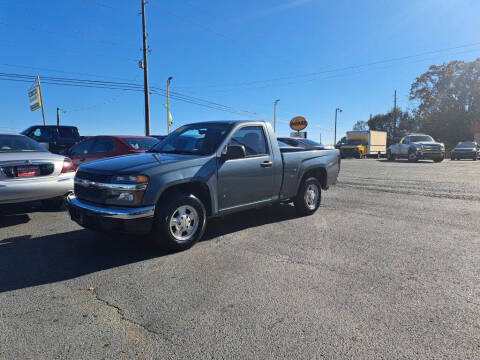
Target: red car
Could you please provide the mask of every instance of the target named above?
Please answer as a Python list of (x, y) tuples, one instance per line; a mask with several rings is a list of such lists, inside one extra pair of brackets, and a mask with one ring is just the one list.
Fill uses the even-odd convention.
[(160, 141), (154, 137), (140, 136), (133, 136), (123, 135), (121, 136), (97, 136), (91, 137), (81, 142), (70, 148), (67, 154), (73, 161), (75, 169), (83, 163), (104, 158), (122, 155), (141, 153), (147, 151)]

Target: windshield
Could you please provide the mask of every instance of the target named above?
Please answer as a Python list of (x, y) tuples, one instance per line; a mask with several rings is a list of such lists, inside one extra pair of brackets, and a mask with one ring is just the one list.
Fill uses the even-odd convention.
[(424, 136), (410, 136), (410, 141), (411, 143), (422, 142), (434, 142), (434, 139), (431, 137), (427, 135), (422, 135)]
[(464, 142), (461, 142), (457, 144), (455, 148), (473, 148), (477, 146), (478, 145), (474, 142), (468, 141)]
[(362, 145), (362, 143), (363, 143), (361, 139), (350, 139), (348, 140), (347, 141), (347, 145)]
[(156, 144), (160, 141), (159, 140), (154, 138), (122, 138), (122, 140), (128, 144), (133, 150), (145, 151), (150, 149)]
[(300, 140), (300, 141), (308, 144), (314, 146), (323, 146), (323, 145), (317, 142), (310, 139), (304, 139)]
[(188, 154), (197, 155), (205, 155), (212, 154), (218, 147), (230, 128), (230, 124), (224, 123), (204, 123), (202, 124), (194, 124), (183, 126), (181, 127), (171, 134), (160, 143), (153, 147), (150, 151), (164, 153)]
[(47, 149), (35, 141), (25, 136), (17, 135), (0, 135), (0, 153), (11, 152), (47, 152)]

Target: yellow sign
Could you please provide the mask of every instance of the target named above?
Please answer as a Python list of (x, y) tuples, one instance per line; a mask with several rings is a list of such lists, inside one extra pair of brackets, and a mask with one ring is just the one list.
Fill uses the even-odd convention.
[(296, 116), (298, 117), (294, 117), (290, 122), (290, 128), (296, 131), (300, 131), (306, 128), (308, 124), (307, 120), (304, 117), (300, 116)]

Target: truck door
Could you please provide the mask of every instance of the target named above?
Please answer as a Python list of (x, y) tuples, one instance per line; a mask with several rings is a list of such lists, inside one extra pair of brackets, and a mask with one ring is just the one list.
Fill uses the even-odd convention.
[(273, 197), (274, 193), (273, 179), (274, 174), (273, 159), (268, 144), (263, 126), (244, 126), (237, 130), (233, 135), (228, 145), (243, 145), (246, 150), (246, 157), (240, 159), (228, 160), (220, 164), (218, 170), (218, 195), (219, 209), (222, 210), (250, 204), (269, 201)]
[(408, 155), (408, 151), (410, 143), (409, 137), (407, 136), (400, 141), (399, 148), (399, 154), (403, 156), (404, 156)]

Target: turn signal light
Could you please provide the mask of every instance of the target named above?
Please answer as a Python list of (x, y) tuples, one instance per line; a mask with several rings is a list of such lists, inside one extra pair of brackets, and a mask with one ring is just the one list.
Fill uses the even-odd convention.
[(71, 159), (66, 157), (67, 158), (64, 158), (63, 166), (61, 172), (61, 173), (65, 173), (74, 172), (74, 165)]

